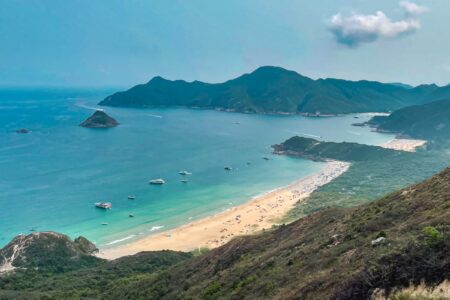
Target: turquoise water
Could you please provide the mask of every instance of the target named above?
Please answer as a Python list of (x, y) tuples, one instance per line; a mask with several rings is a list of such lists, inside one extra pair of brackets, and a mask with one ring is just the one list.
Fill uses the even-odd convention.
[[(119, 127), (106, 130), (87, 129), (77, 126), (95, 110), (96, 104), (110, 91), (82, 91), (78, 90), (0, 91), (0, 217), (0, 246), (6, 244), (13, 236), (33, 230), (54, 230), (73, 236), (84, 235), (102, 247), (113, 245), (150, 233), (168, 229), (243, 202), (262, 193), (287, 184), (318, 171), (324, 164), (305, 160), (272, 155), (270, 146), (297, 134), (333, 141), (352, 141), (369, 144), (378, 144), (388, 141), (392, 136), (370, 132), (367, 128), (351, 127), (352, 123), (368, 120), (367, 115), (326, 118), (307, 118), (299, 116), (277, 116), (249, 115), (202, 110), (174, 109), (131, 109), (105, 108), (107, 112), (121, 123)], [(111, 201), (114, 207), (108, 211), (97, 210), (92, 204), (100, 201)], [(187, 184), (181, 183), (180, 169), (193, 172)], [(148, 179), (163, 178), (168, 182), (162, 186), (149, 186)], [(17, 128), (28, 128), (33, 131), (28, 134), (15, 134)], [(234, 171), (228, 172), (222, 168), (226, 165), (232, 166)], [(127, 195), (135, 195), (137, 200), (128, 200)], [(264, 155), (273, 159), (263, 160)], [(131, 212), (135, 217), (129, 218)]]

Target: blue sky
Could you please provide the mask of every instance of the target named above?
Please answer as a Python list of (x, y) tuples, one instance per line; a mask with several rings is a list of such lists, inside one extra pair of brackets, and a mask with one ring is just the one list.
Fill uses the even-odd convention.
[(442, 85), (450, 83), (450, 0), (427, 0), (408, 2), (424, 9), (417, 13), (413, 12), (409, 15), (405, 6), (394, 0), (338, 0), (304, 1), (278, 0), (270, 1), (238, 0), (217, 1), (205, 0), (178, 1), (96, 0), (90, 1), (0, 0), (0, 86), (128, 86), (147, 81), (156, 74), (171, 79), (200, 80), (210, 82), (220, 82), (250, 71), (262, 65), (275, 65), (294, 70), (311, 78), (332, 77), (356, 80), (364, 79), (415, 84), (435, 82)]

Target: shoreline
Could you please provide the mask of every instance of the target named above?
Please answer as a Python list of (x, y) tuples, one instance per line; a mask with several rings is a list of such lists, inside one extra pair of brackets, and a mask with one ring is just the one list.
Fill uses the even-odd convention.
[(380, 147), (401, 151), (414, 152), (416, 151), (416, 148), (420, 147), (426, 144), (428, 142), (424, 140), (413, 139), (401, 138), (395, 138), (393, 139), (380, 145)]
[(336, 161), (327, 161), (324, 167), (318, 172), (295, 182), (287, 186), (270, 191), (252, 199), (240, 205), (232, 207), (223, 212), (194, 221), (173, 229), (154, 234), (129, 243), (99, 250), (98, 257), (112, 259), (135, 254), (142, 251), (156, 251), (161, 250), (190, 251), (200, 248), (216, 248), (226, 243), (236, 236), (252, 234), (276, 225), (278, 220), (294, 207), (297, 202), (306, 198), (315, 190), (336, 178), (349, 169), (351, 163)]

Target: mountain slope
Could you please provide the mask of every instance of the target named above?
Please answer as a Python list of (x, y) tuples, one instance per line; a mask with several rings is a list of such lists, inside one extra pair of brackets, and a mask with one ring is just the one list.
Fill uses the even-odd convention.
[(369, 124), (374, 126), (380, 131), (396, 132), (397, 133), (415, 138), (431, 140), (450, 140), (450, 99), (446, 99), (429, 103), (423, 105), (407, 107), (393, 112), (391, 115), (384, 117), (379, 116), (374, 118), (369, 121)]
[(373, 203), (352, 209), (328, 209), (268, 232), (254, 236), (237, 238), (227, 244), (204, 255), (184, 262), (150, 279), (138, 280), (110, 290), (106, 297), (117, 298), (150, 299), (362, 299), (368, 299), (376, 289), (389, 291), (423, 281), (429, 284), (438, 283), (450, 277), (450, 172), (450, 168), (428, 180), (395, 193)]
[(210, 84), (198, 81), (188, 82), (180, 80), (172, 81), (159, 77), (155, 77), (146, 84), (138, 85), (124, 92), (119, 92), (105, 98), (99, 105), (130, 107), (174, 106), (195, 107), (253, 113), (293, 113), (316, 114), (341, 114), (346, 113), (380, 111), (386, 112), (410, 105), (423, 103), (445, 97), (450, 97), (450, 89), (440, 88), (434, 85), (421, 86), (414, 88), (406, 88), (402, 86), (369, 81), (350, 81), (334, 79), (325, 79), (313, 80), (294, 72), (279, 67), (265, 66), (257, 69), (253, 72), (225, 82), (216, 84)]

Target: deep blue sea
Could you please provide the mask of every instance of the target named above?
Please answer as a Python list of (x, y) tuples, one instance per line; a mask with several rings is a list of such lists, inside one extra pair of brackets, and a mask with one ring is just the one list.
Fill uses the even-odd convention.
[[(0, 90), (0, 247), (16, 235), (33, 231), (55, 230), (73, 236), (83, 235), (95, 242), (102, 248), (174, 227), (244, 202), (252, 197), (290, 183), (320, 170), (323, 164), (300, 159), (272, 155), (270, 146), (294, 135), (301, 135), (329, 141), (351, 141), (369, 144), (380, 144), (392, 139), (392, 135), (375, 133), (366, 128), (354, 127), (350, 124), (370, 119), (369, 115), (351, 115), (327, 118), (308, 118), (300, 116), (281, 116), (255, 115), (175, 108), (153, 109), (122, 109), (104, 107), (105, 111), (121, 123), (117, 128), (103, 130), (82, 128), (78, 125), (98, 108), (96, 104), (111, 92), (107, 90), (36, 89), (12, 90)], [(114, 207), (108, 211), (95, 209), (94, 202), (111, 201)], [(148, 180), (162, 177), (167, 183), (162, 186), (150, 186)], [(182, 170), (188, 170), (193, 174), (186, 177), (189, 183), (181, 183), (182, 176), (177, 173)], [(21, 128), (31, 129), (30, 134), (19, 134), (14, 131)], [(232, 172), (223, 170), (226, 165), (234, 167)], [(136, 195), (136, 200), (127, 200), (128, 195)], [(272, 160), (264, 160), (265, 155)]]

